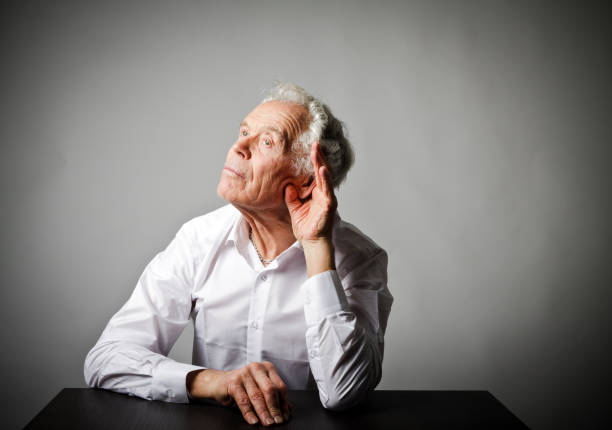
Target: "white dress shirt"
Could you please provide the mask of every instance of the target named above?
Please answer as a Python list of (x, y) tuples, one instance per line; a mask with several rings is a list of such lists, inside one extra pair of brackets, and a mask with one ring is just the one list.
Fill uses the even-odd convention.
[[(308, 278), (303, 250), (298, 240), (266, 266), (262, 265), (249, 238), (249, 226), (239, 211), (230, 204), (184, 223), (167, 248), (155, 256), (142, 273), (130, 298), (111, 319), (95, 345), (85, 358), (84, 373), (87, 384), (145, 398), (173, 402), (189, 402), (185, 376), (192, 370), (207, 368), (225, 370), (240, 368), (251, 362), (271, 361), (289, 389), (318, 389), (322, 405), (327, 408), (338, 409), (350, 406), (380, 382), (385, 330), (393, 299), (387, 287), (387, 253), (369, 238), (336, 214), (332, 238), (335, 249), (336, 270), (327, 271)], [(193, 364), (179, 363), (166, 356), (191, 318), (194, 326)]]

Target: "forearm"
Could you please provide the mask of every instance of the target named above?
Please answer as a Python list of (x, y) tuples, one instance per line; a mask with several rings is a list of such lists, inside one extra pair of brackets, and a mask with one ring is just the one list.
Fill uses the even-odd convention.
[(139, 345), (126, 342), (99, 342), (89, 351), (84, 364), (84, 376), (88, 386), (107, 389), (151, 400), (184, 403), (188, 401), (185, 379), (188, 373), (201, 367), (175, 361)]
[(318, 385), (322, 404), (329, 409), (341, 409), (353, 405), (369, 390), (374, 388), (380, 379), (382, 358), (381, 353), (382, 345), (378, 344), (376, 336), (361, 325), (354, 312), (349, 307), (347, 298), (336, 271), (329, 271), (309, 278), (303, 286), (305, 319), (307, 324), (306, 341), (312, 373)]
[(319, 389), (321, 400), (324, 407), (331, 409), (343, 409), (353, 406), (361, 400), (367, 392), (375, 388), (381, 377), (381, 364), (382, 360), (376, 340), (371, 338), (365, 329), (359, 326), (355, 317), (351, 312), (338, 312), (337, 314), (326, 317), (319, 324), (308, 329), (306, 335), (307, 349), (311, 351), (310, 358), (311, 368)]

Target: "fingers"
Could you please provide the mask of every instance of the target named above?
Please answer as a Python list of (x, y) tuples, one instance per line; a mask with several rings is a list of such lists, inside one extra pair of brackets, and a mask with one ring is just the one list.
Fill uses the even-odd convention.
[(268, 409), (268, 405), (266, 403), (266, 397), (251, 374), (250, 367), (252, 365), (248, 365), (242, 375), (243, 383), (251, 403), (257, 414), (262, 424), (266, 425), (270, 425), (274, 424), (274, 420)]
[(276, 385), (269, 376), (268, 368), (261, 363), (251, 363), (251, 372), (259, 388), (263, 393), (267, 406), (269, 412), (276, 423), (279, 424), (283, 422), (282, 411), (280, 405), (280, 394)]
[(238, 377), (228, 385), (228, 393), (232, 396), (243, 416), (246, 421), (251, 425), (255, 424), (259, 421), (257, 417), (253, 411), (251, 405), (251, 401), (246, 391), (245, 390), (240, 377)]
[(331, 175), (329, 171), (326, 166), (322, 166), (319, 170), (319, 174), (321, 177), (321, 189), (325, 195), (330, 195), (330, 189), (329, 185), (331, 182)]
[(287, 185), (285, 188), (284, 193), (285, 202), (290, 211), (294, 209), (295, 208), (300, 206), (300, 202), (298, 198), (298, 194), (296, 189), (295, 186), (291, 185)]
[(314, 174), (317, 187), (321, 187), (323, 179), (320, 174), (320, 167), (325, 164), (320, 153), (320, 145), (318, 141), (313, 143), (311, 152), (310, 157), (311, 155), (311, 160), (313, 167)]
[(270, 380), (274, 383), (278, 390), (280, 399), (280, 403), (284, 419), (288, 421), (290, 414), (290, 405), (287, 396), (287, 389), (286, 385), (278, 374), (273, 364), (269, 362), (263, 362), (264, 366), (266, 366)]
[(260, 422), (265, 426), (282, 423), (290, 417), (290, 406), (287, 401), (286, 393), (287, 388), (275, 369), (273, 364), (269, 362), (263, 363), (251, 363), (235, 372), (229, 380), (227, 387), (228, 394), (234, 399), (244, 418), (250, 425)]
[(331, 172), (327, 166), (321, 152), (320, 145), (320, 141), (313, 142), (311, 153), (310, 155), (313, 166), (316, 184), (318, 188), (322, 190), (327, 196), (333, 194), (332, 190), (330, 186), (332, 182)]

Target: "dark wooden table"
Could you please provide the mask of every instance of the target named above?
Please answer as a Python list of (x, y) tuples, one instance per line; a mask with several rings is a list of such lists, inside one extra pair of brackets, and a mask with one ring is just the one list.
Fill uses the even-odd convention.
[[(373, 391), (363, 404), (355, 408), (341, 412), (326, 411), (320, 404), (317, 393), (313, 391), (289, 391), (289, 398), (293, 408), (292, 418), (286, 423), (269, 428), (320, 430), (333, 429), (445, 429), (523, 429), (528, 428), (487, 391)], [(178, 404), (150, 401), (98, 389), (82, 389), (68, 388), (63, 390), (27, 425), (26, 429), (156, 429), (251, 429), (262, 426), (251, 426), (244, 421), (238, 409), (218, 406), (211, 404)]]

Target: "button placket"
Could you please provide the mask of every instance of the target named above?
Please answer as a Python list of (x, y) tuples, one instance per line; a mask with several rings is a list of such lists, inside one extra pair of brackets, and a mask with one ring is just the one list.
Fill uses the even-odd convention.
[(264, 273), (259, 273), (254, 279), (253, 286), (251, 293), (251, 300), (249, 312), (247, 339), (247, 362), (257, 361), (261, 361), (262, 343), (262, 337), (263, 317), (268, 300), (269, 288), (264, 288), (269, 286), (269, 275)]

